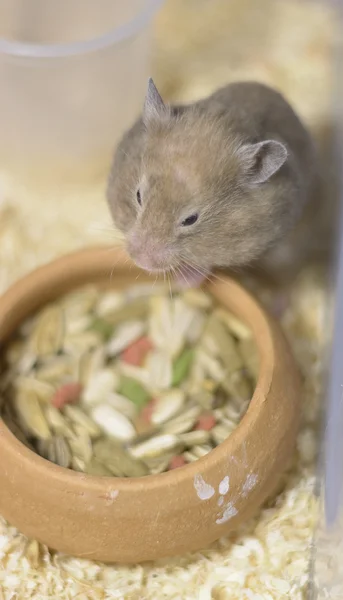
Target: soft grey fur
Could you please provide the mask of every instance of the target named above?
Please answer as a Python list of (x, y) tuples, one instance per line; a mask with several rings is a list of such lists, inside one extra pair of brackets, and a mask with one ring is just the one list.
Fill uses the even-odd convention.
[[(208, 98), (188, 106), (170, 107), (165, 105), (154, 84), (150, 79), (143, 115), (124, 136), (116, 151), (108, 185), (108, 202), (115, 224), (126, 235), (129, 251), (140, 265), (140, 255), (154, 257), (159, 249), (164, 248), (164, 258), (157, 266), (162, 269), (179, 268), (189, 264), (205, 273), (215, 267), (241, 268), (256, 263), (265, 269), (278, 271), (281, 266), (286, 268), (308, 255), (318, 246), (314, 226), (308, 224), (320, 207), (319, 193), (318, 161), (311, 136), (286, 100), (275, 90), (255, 82), (233, 83), (219, 90)], [(183, 227), (181, 222), (194, 212), (200, 216), (192, 227)], [(136, 189), (140, 189), (142, 205), (137, 204)]]

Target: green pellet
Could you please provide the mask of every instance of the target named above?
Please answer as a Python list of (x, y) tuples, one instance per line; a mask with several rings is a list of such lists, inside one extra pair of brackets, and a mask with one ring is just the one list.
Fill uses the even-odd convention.
[(179, 356), (174, 362), (173, 367), (172, 385), (175, 386), (179, 385), (187, 376), (194, 356), (194, 350), (190, 348), (186, 348)]
[(128, 377), (122, 377), (120, 382), (120, 386), (118, 392), (133, 402), (138, 408), (142, 408), (146, 405), (150, 398), (150, 396), (143, 386), (140, 383), (133, 379)]
[(89, 328), (92, 331), (99, 333), (104, 340), (104, 341), (108, 341), (111, 337), (113, 334), (114, 329), (113, 325), (109, 323), (105, 320), (101, 318), (94, 318)]

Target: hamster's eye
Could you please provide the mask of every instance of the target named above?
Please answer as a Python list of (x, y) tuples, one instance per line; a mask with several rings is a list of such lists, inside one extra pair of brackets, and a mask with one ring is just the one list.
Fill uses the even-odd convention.
[(139, 188), (136, 193), (137, 201), (140, 206), (141, 204), (141, 194)]
[(184, 226), (190, 226), (194, 224), (198, 219), (198, 214), (195, 214), (191, 215), (184, 220), (182, 221), (181, 225)]

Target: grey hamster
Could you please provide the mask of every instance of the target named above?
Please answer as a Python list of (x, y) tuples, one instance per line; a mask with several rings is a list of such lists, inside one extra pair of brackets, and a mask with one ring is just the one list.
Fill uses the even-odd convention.
[(291, 107), (281, 94), (263, 84), (252, 82), (231, 83), (207, 98), (186, 106), (171, 106), (164, 103), (153, 81), (150, 78), (142, 115), (122, 139), (116, 150), (108, 183), (107, 200), (115, 225), (124, 234), (129, 254), (139, 266), (151, 272), (168, 271), (192, 283), (198, 282), (215, 267), (236, 269), (259, 263), (268, 267), (280, 261), (293, 260), (294, 247), (293, 232), (300, 221), (316, 187), (318, 169), (317, 156), (311, 136)]

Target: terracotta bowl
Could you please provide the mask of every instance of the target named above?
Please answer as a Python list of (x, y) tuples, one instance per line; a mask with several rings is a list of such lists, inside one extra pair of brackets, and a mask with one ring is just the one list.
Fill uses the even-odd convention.
[[(229, 278), (208, 283), (207, 289), (223, 306), (228, 308), (251, 327), (260, 355), (260, 371), (257, 384), (248, 410), (238, 427), (226, 441), (197, 462), (163, 474), (134, 479), (96, 477), (61, 468), (36, 455), (15, 438), (0, 419), (0, 513), (23, 533), (55, 549), (72, 555), (109, 562), (138, 562), (202, 549), (254, 515), (266, 498), (273, 493), (293, 451), (299, 419), (301, 391), (299, 375), (289, 348), (279, 327), (241, 286)], [(0, 341), (2, 345), (28, 315), (46, 303), (78, 286), (92, 282), (113, 287), (122, 287), (135, 283), (138, 270), (128, 262), (125, 253), (102, 248), (84, 250), (64, 257), (36, 270), (13, 285), (0, 299)]]

